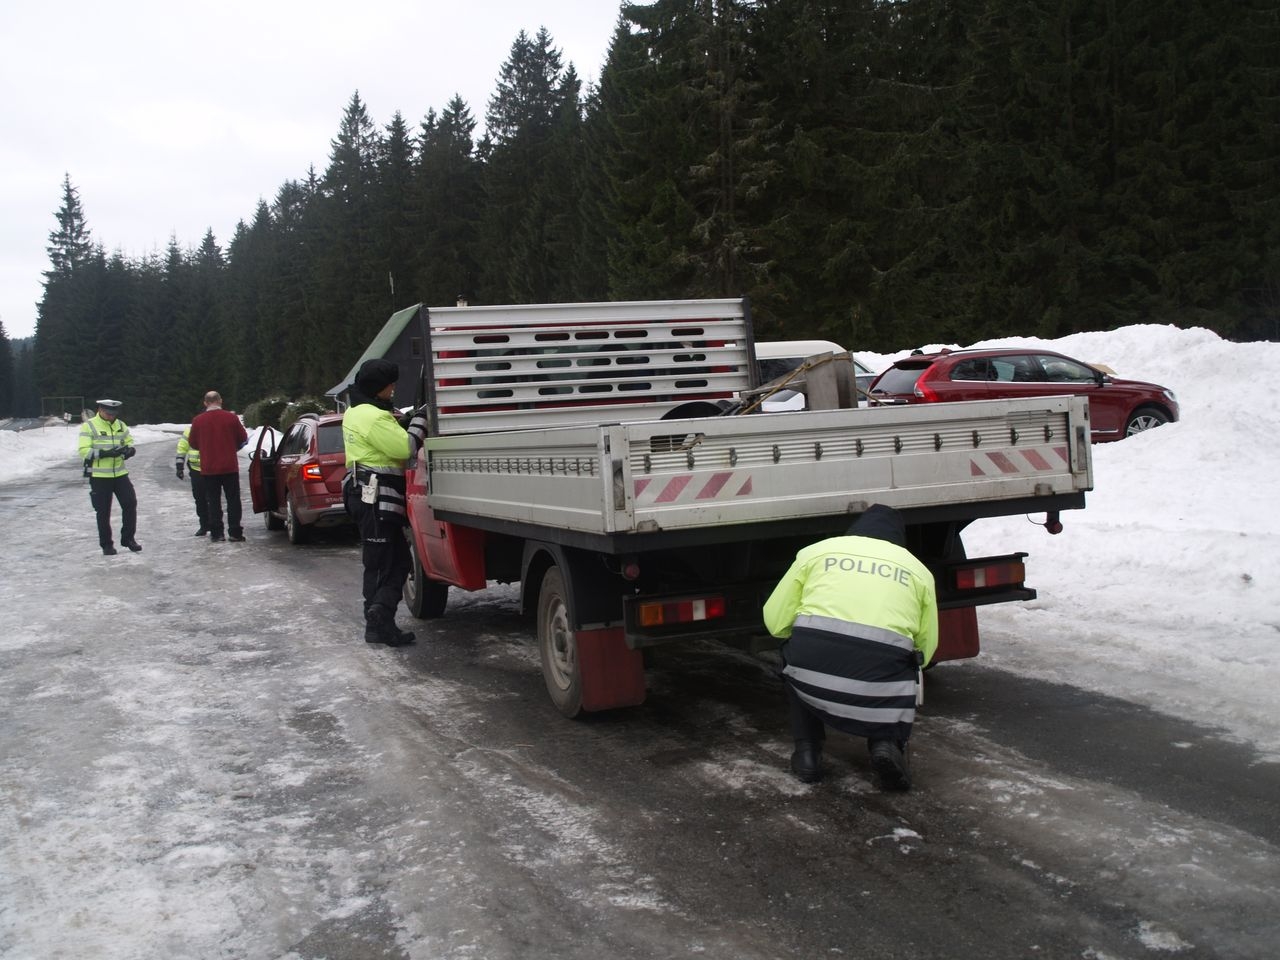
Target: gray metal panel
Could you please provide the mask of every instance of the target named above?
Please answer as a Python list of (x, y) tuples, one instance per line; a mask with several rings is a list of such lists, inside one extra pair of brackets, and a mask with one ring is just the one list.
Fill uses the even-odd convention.
[(437, 435), (447, 435), (492, 430), (660, 418), (685, 401), (731, 397), (751, 384), (754, 375), (744, 300), (692, 300), (573, 304), (554, 304), (435, 308), (429, 315)]
[(438, 509), (597, 533), (682, 529), (860, 512), (873, 501), (906, 508), (1057, 496), (1091, 489), (1087, 433), (1075, 428), (1087, 422), (1087, 404), (1082, 398), (1052, 398), (772, 414), (495, 433), (430, 439), (432, 504)]

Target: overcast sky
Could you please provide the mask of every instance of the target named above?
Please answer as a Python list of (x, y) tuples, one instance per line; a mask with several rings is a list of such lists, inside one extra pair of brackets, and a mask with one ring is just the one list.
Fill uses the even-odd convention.
[(357, 90), (379, 129), (399, 110), (413, 132), (429, 109), (439, 111), (456, 92), (468, 104), (480, 130), (498, 72), (520, 30), (532, 35), (542, 26), (586, 83), (597, 82), (619, 12), (619, 0), (373, 0), (357, 5), (326, 0), (233, 0), (197, 5), (147, 0), (65, 0), (54, 5), (12, 0), (0, 4), (0, 173), (0, 318), (10, 339), (33, 334), (50, 232), (55, 228), (65, 173), (77, 189), (93, 240), (133, 258), (164, 249), (173, 235), (183, 247), (196, 247), (210, 228), (224, 251), (238, 220), (251, 220), (259, 198), (271, 202), (283, 181), (303, 178), (312, 164), (322, 173), (345, 106)]

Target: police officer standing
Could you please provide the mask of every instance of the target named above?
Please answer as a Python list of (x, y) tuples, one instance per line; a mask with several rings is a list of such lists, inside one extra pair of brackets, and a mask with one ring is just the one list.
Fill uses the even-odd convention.
[(821, 753), (826, 726), (868, 739), (871, 764), (883, 790), (909, 790), (911, 783), (905, 749), (913, 726), (921, 668), (931, 660), (938, 643), (937, 607), (934, 577), (906, 548), (905, 523), (899, 511), (876, 503), (860, 516), (845, 536), (830, 538), (802, 549), (764, 606), (764, 625), (774, 637), (789, 638), (782, 648), (795, 749), (791, 759), (791, 769), (803, 783), (821, 780)]
[(136, 494), (124, 463), (136, 453), (128, 426), (116, 416), (123, 403), (110, 399), (97, 400), (97, 413), (81, 425), (78, 441), (78, 451), (90, 484), (90, 499), (96, 514), (99, 541), (104, 555), (116, 555), (111, 526), (112, 498), (119, 502), (121, 513), (120, 543), (134, 553), (142, 549), (135, 539), (137, 512)]
[(200, 467), (201, 462), (199, 450), (190, 444), (190, 426), (186, 426), (177, 444), (175, 465), (177, 479), (182, 480), (186, 471), (190, 476), (190, 485), (199, 521), (199, 527), (194, 536), (205, 536), (209, 531), (207, 499)]
[(356, 522), (362, 542), (363, 590), (366, 642), (398, 646), (414, 643), (414, 633), (396, 628), (395, 615), (410, 568), (411, 559), (405, 533), (407, 521), (405, 467), (417, 454), (426, 435), (426, 418), (417, 410), (406, 430), (396, 419), (392, 398), (399, 371), (396, 363), (375, 357), (362, 364), (349, 391), (350, 405), (343, 417), (343, 431), (348, 472), (344, 487), (344, 504)]

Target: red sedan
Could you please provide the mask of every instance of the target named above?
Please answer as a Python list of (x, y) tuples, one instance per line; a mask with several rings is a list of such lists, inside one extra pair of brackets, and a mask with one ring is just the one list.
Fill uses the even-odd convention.
[(897, 361), (872, 382), (869, 392), (871, 403), (920, 403), (1063, 395), (1088, 396), (1093, 442), (1113, 441), (1179, 419), (1179, 407), (1173, 391), (1155, 384), (1114, 377), (1110, 372), (1049, 350), (1024, 348), (986, 348), (912, 354)]

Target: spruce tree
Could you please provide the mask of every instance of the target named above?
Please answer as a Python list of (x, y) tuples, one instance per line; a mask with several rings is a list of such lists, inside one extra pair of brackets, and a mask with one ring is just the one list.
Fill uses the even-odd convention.
[(43, 395), (78, 395), (93, 359), (88, 344), (93, 335), (93, 292), (84, 273), (95, 255), (90, 233), (77, 191), (66, 174), (63, 181), (62, 204), (56, 214), (57, 228), (49, 234), (50, 269), (45, 272), (44, 292), (37, 309), (34, 361), (38, 389)]
[(2, 318), (0, 318), (0, 418), (6, 418), (12, 416), (15, 397), (14, 364), (10, 341), (5, 330)]
[(497, 93), (491, 98), (486, 119), (491, 145), (485, 167), (485, 217), (483, 230), (484, 262), (480, 299), (490, 302), (546, 301), (563, 285), (558, 276), (572, 266), (547, 254), (549, 246), (563, 247), (571, 237), (573, 211), (564, 210), (555, 190), (565, 177), (563, 143), (554, 137), (557, 120), (571, 122), (567, 112), (578, 113), (578, 83), (575, 75), (564, 71), (560, 53), (543, 27), (533, 39), (521, 31), (500, 71)]
[(439, 306), (453, 305), (459, 297), (477, 301), (480, 285), (478, 262), (483, 209), (482, 168), (473, 138), (476, 124), (465, 102), (455, 94), (438, 117), (432, 110), (424, 118), (419, 134), (416, 201), (418, 226), (414, 290), (425, 304)]

